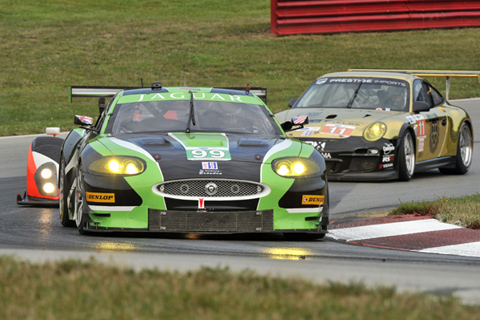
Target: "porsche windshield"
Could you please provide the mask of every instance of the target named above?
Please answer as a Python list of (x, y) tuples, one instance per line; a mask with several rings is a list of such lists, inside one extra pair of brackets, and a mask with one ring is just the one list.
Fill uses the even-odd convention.
[(110, 121), (114, 121), (113, 126), (109, 123), (110, 130), (107, 126), (107, 131), (114, 134), (129, 133), (172, 132), (209, 132), (242, 133), (266, 136), (274, 136), (282, 134), (277, 124), (264, 107), (260, 105), (219, 101), (193, 100), (193, 108), (190, 100), (168, 100), (137, 103), (130, 103), (120, 104), (116, 106)]
[(319, 78), (305, 93), (299, 100), (294, 108), (341, 108), (364, 109), (371, 109), (399, 111), (408, 111), (409, 91), (407, 82), (402, 80), (382, 78), (361, 77), (335, 77), (331, 78)]

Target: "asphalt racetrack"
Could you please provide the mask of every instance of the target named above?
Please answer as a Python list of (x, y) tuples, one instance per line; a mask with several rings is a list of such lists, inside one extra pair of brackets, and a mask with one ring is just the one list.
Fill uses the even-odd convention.
[[(472, 231), (465, 235), (465, 229), (443, 224), (433, 219), (423, 219), (404, 221), (384, 221), (377, 217), (363, 217), (371, 213), (394, 208), (402, 202), (429, 200), (475, 194), (479, 192), (480, 167), (479, 141), (476, 137), (472, 166), (465, 176), (441, 175), (437, 169), (415, 174), (410, 182), (363, 183), (330, 182), (331, 219), (332, 223), (331, 233), (321, 241), (289, 242), (278, 236), (266, 235), (203, 236), (191, 234), (183, 235), (118, 235), (80, 236), (75, 228), (65, 228), (60, 225), (58, 208), (39, 208), (16, 205), (16, 195), (26, 190), (26, 167), (29, 144), (35, 136), (19, 136), (15, 137), (0, 137), (0, 253), (14, 255), (27, 260), (37, 262), (62, 259), (95, 259), (109, 264), (122, 265), (136, 269), (149, 268), (184, 271), (197, 269), (202, 266), (219, 267), (229, 267), (232, 272), (250, 268), (258, 273), (279, 276), (301, 276), (314, 282), (337, 281), (347, 282), (355, 281), (371, 285), (394, 285), (400, 290), (412, 290), (440, 294), (453, 294), (462, 298), (467, 302), (480, 303), (480, 232)], [(467, 110), (474, 121), (474, 133), (480, 132), (480, 99), (452, 101)], [(457, 239), (454, 244), (466, 249), (443, 252), (435, 249), (450, 245), (449, 237)]]

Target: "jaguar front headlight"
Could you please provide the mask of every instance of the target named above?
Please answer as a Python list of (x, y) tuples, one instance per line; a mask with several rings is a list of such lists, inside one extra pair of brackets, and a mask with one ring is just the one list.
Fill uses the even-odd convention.
[(138, 158), (125, 156), (111, 156), (99, 159), (95, 161), (90, 164), (89, 168), (92, 172), (105, 174), (126, 175), (134, 175), (142, 173), (145, 169), (146, 165), (145, 165), (144, 161)]
[(286, 158), (278, 159), (272, 162), (272, 166), (274, 171), (279, 175), (285, 177), (306, 177), (318, 174), (321, 174), (319, 165), (315, 162), (311, 160), (306, 158), (295, 157)]
[(379, 122), (375, 122), (367, 127), (365, 130), (363, 135), (365, 140), (369, 142), (373, 142), (378, 140), (382, 138), (384, 135), (386, 131), (386, 125), (383, 123)]

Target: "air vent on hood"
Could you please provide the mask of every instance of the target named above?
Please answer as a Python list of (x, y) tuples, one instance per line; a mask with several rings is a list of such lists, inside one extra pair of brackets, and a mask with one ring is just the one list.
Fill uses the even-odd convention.
[(147, 146), (153, 146), (164, 145), (171, 144), (163, 138), (143, 138), (145, 139), (141, 139), (141, 141), (142, 145)]
[(268, 146), (268, 143), (263, 140), (257, 139), (247, 139), (243, 138), (239, 141), (238, 145), (244, 147), (264, 147)]
[(325, 118), (328, 119), (333, 119), (337, 117), (337, 115), (336, 114), (333, 114), (329, 115)]

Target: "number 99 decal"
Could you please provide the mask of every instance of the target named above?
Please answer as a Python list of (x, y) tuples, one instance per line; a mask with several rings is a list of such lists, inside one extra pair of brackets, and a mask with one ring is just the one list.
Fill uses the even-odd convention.
[(187, 149), (187, 159), (190, 160), (231, 160), (231, 157), (229, 151), (225, 149), (204, 149), (196, 148), (194, 149)]

